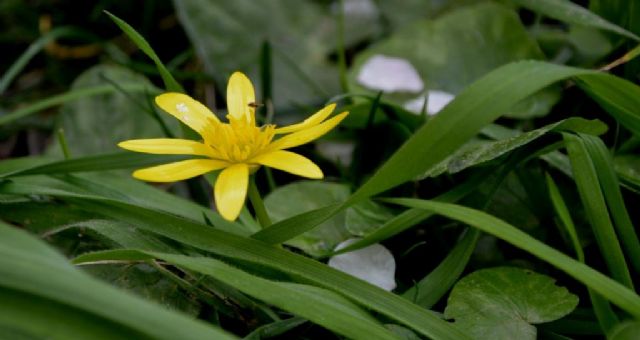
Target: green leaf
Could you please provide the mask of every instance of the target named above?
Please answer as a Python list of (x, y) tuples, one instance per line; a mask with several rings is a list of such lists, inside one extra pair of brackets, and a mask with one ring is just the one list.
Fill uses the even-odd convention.
[(640, 105), (640, 86), (629, 81), (606, 73), (598, 73), (600, 74), (587, 75), (579, 77), (577, 83), (581, 88), (595, 100), (624, 127), (628, 129), (636, 135), (640, 137), (640, 113), (637, 109)]
[(7, 339), (23, 339), (27, 340), (46, 339), (54, 339), (58, 340), (83, 338), (90, 339), (140, 338), (149, 336), (122, 325), (100, 317), (81, 309), (75, 308), (53, 300), (47, 299), (15, 290), (0, 287), (0, 298), (2, 302), (0, 306), (0, 337)]
[[(393, 335), (379, 324), (376, 320), (354, 304), (340, 295), (325, 289), (307, 285), (267, 280), (250, 274), (212, 258), (198, 257), (152, 252), (143, 252), (154, 258), (158, 258), (178, 266), (210, 276), (227, 284), (253, 297), (303, 317), (350, 338), (360, 338), (371, 337), (377, 339), (396, 339)], [(75, 259), (76, 263), (114, 259), (121, 260), (132, 253), (126, 250), (122, 252), (118, 251), (90, 253)], [(116, 255), (111, 258), (110, 253)]]
[[(19, 119), (39, 112), (51, 107), (84, 98), (116, 93), (120, 91), (110, 84), (76, 88), (65, 93), (52, 96), (35, 102), (31, 104), (7, 114), (0, 115), (0, 126), (7, 124)], [(130, 83), (127, 82), (118, 84), (121, 89), (130, 93), (145, 92), (147, 91), (152, 94), (158, 91), (149, 84), (141, 83), (138, 80)]]
[[(64, 320), (67, 312), (98, 324), (115, 325), (115, 327), (96, 327), (95, 331), (85, 328), (84, 332), (92, 332), (101, 337), (122, 335), (123, 330), (129, 334), (160, 339), (197, 339), (208, 338), (233, 339), (227, 333), (178, 313), (167, 311), (157, 305), (118, 290), (79, 271), (69, 264), (64, 257), (30, 235), (0, 222), (0, 294), (4, 295), (1, 309), (0, 324), (6, 323), (30, 333), (42, 334), (44, 325), (34, 321), (26, 311), (32, 311), (34, 319)], [(55, 338), (65, 338), (69, 331), (67, 327), (49, 327), (46, 334)], [(18, 297), (22, 294), (26, 298), (16, 301), (9, 296)], [(29, 265), (15, 265), (22, 262)], [(47, 299), (53, 303), (46, 303)]]
[(511, 0), (517, 4), (555, 19), (568, 23), (597, 28), (616, 33), (636, 41), (640, 41), (640, 37), (619, 26), (612, 23), (593, 13), (589, 10), (567, 0)]
[(0, 220), (20, 226), (31, 232), (38, 234), (48, 232), (53, 227), (89, 219), (95, 218), (95, 215), (63, 202), (35, 202), (25, 198), (23, 201), (15, 202), (0, 202)]
[(197, 318), (201, 308), (200, 304), (190, 292), (180, 288), (180, 284), (150, 264), (133, 262), (135, 263), (110, 264), (102, 263), (84, 265), (82, 269), (93, 277), (97, 278), (121, 290), (132, 293), (147, 300), (158, 304), (169, 310), (181, 312), (194, 318)]
[(176, 252), (175, 249), (151, 234), (141, 231), (130, 225), (117, 221), (92, 219), (69, 224), (63, 226), (47, 232), (47, 236), (67, 230), (75, 228), (83, 230), (90, 230), (108, 239), (123, 248), (128, 248), (155, 251), (170, 252)]
[(477, 339), (536, 339), (536, 328), (530, 324), (549, 322), (561, 318), (574, 310), (578, 303), (578, 297), (570, 293), (566, 288), (557, 286), (554, 279), (528, 270), (510, 267), (496, 267), (477, 271), (461, 279), (454, 287), (449, 297), (444, 317), (455, 319), (455, 325), (467, 331)]
[(65, 195), (69, 197), (89, 197), (94, 199), (107, 198), (123, 202), (135, 206), (148, 208), (169, 213), (194, 221), (198, 221), (204, 224), (206, 220), (210, 221), (215, 227), (238, 235), (247, 235), (249, 231), (240, 224), (227, 221), (207, 207), (202, 206), (187, 200), (160, 190), (137, 180), (109, 175), (84, 174), (82, 175), (67, 175), (63, 177), (55, 178), (40, 176), (34, 176), (16, 177), (5, 183), (0, 191), (21, 195), (31, 195), (40, 189), (41, 195)]
[(401, 2), (393, 0), (380, 0), (375, 3), (380, 9), (381, 14), (389, 23), (394, 29), (401, 28), (418, 20), (426, 18), (437, 18), (452, 10), (469, 5), (476, 4), (478, 0), (444, 0), (434, 1), (412, 0), (405, 0)]
[[(279, 187), (267, 195), (264, 200), (266, 208), (273, 222), (277, 222), (292, 216), (346, 200), (350, 193), (348, 185), (315, 181), (299, 181)], [(300, 249), (313, 256), (318, 257), (328, 255), (335, 247), (339, 243), (351, 237), (345, 226), (346, 214), (341, 212), (322, 224), (318, 228), (290, 240), (286, 244)]]
[(287, 319), (276, 321), (259, 327), (243, 338), (245, 340), (257, 340), (274, 337), (281, 335), (294, 328), (306, 323), (305, 319), (298, 317), (292, 317)]
[(261, 265), (293, 276), (302, 280), (339, 293), (369, 309), (376, 311), (408, 326), (426, 336), (436, 339), (465, 339), (465, 335), (437, 317), (432, 313), (397, 296), (310, 259), (245, 237), (238, 236), (212, 228), (204, 223), (200, 223), (174, 215), (104, 197), (24, 183), (0, 183), (0, 193), (20, 193), (26, 195), (49, 195), (71, 201), (89, 211), (133, 225), (143, 230), (149, 231), (188, 245), (222, 256)]
[[(118, 142), (130, 139), (160, 137), (164, 136), (163, 130), (156, 120), (146, 112), (148, 108), (148, 96), (143, 92), (122, 92), (118, 90), (113, 93), (79, 99), (64, 105), (58, 117), (60, 125), (63, 128), (72, 156), (85, 155), (119, 150), (116, 146)], [(99, 65), (91, 68), (79, 76), (72, 85), (71, 90), (94, 87), (110, 83), (137, 83), (142, 88), (152, 88), (151, 83), (145, 78), (126, 69), (114, 66)], [(167, 123), (172, 123), (177, 127), (177, 121), (167, 115), (163, 115)]]
[[(383, 241), (403, 231), (408, 229), (426, 219), (434, 215), (433, 213), (419, 209), (409, 209), (397, 215), (385, 223), (380, 227), (364, 236), (363, 238), (344, 248), (336, 252), (338, 254), (361, 248), (376, 243)], [(490, 171), (484, 171), (479, 174), (471, 177), (464, 182), (458, 185), (452, 189), (436, 197), (435, 200), (446, 202), (455, 202), (463, 198), (472, 192), (490, 175)]]
[(55, 161), (44, 164), (39, 164), (32, 166), (28, 166), (4, 172), (0, 168), (0, 178), (6, 178), (20, 176), (43, 174), (56, 174), (82, 172), (90, 172), (120, 169), (127, 169), (138, 168), (171, 162), (186, 159), (185, 156), (137, 154), (130, 152), (116, 152), (118, 153), (101, 154), (75, 158), (67, 160)]
[(637, 339), (638, 334), (640, 334), (640, 322), (636, 321), (629, 321), (622, 323), (617, 327), (609, 334), (608, 339), (613, 340), (632, 340)]
[(351, 235), (361, 237), (381, 228), (387, 221), (391, 220), (394, 216), (393, 212), (384, 206), (370, 200), (368, 200), (357, 204), (347, 209), (346, 214), (345, 225), (347, 230)]
[(349, 202), (354, 202), (378, 193), (409, 180), (433, 167), (471, 138), (484, 126), (506, 112), (516, 103), (552, 83), (568, 77), (591, 73), (592, 71), (571, 68), (539, 62), (525, 61), (506, 65), (497, 69), (471, 85), (437, 115), (416, 132), (371, 178), (352, 195)]
[[(546, 177), (549, 193), (554, 209), (560, 220), (560, 224), (566, 231), (578, 258), (581, 263), (585, 263), (585, 255), (581, 244), (572, 218), (568, 208), (557, 186), (551, 177), (547, 173)], [(608, 302), (600, 295), (594, 293), (592, 289), (587, 288), (593, 307), (594, 311), (602, 329), (606, 333), (619, 322), (617, 316)]]
[(410, 180), (428, 171), (451, 154), (475, 135), (486, 125), (505, 113), (517, 103), (552, 83), (570, 77), (594, 73), (592, 71), (533, 61), (525, 61), (506, 65), (495, 70), (469, 86), (438, 114), (424, 125), (363, 185), (344, 203), (340, 207), (314, 212), (313, 220), (307, 216), (294, 217), (275, 224), (257, 233), (252, 237), (271, 243), (281, 243), (311, 229), (333, 215), (351, 205)]
[(617, 234), (620, 238), (624, 250), (632, 266), (636, 273), (640, 274), (640, 241), (625, 205), (620, 188), (618, 179), (614, 170), (613, 160), (607, 147), (601, 139), (597, 137), (583, 134), (580, 134), (588, 153), (591, 158), (597, 174), (601, 189), (610, 212)]
[[(541, 59), (545, 58), (536, 42), (527, 32), (516, 12), (500, 4), (484, 2), (476, 5), (459, 7), (434, 20), (420, 20), (407, 25), (396, 31), (388, 38), (381, 41), (356, 56), (350, 74), (351, 89), (356, 92), (366, 91), (373, 94), (372, 89), (368, 89), (358, 82), (359, 75), (367, 68), (362, 67), (374, 56), (381, 55), (406, 59), (416, 70), (425, 84), (425, 90), (412, 93), (386, 93), (385, 98), (401, 106), (417, 96), (422, 96), (428, 90), (439, 90), (454, 94), (458, 94), (476, 80), (499, 66), (519, 60), (528, 59)], [(531, 98), (510, 107), (506, 115), (519, 118), (527, 118), (545, 115), (559, 98), (559, 88), (550, 88), (536, 94)]]
[[(273, 93), (274, 106), (278, 108), (289, 108), (301, 104), (313, 103), (320, 97), (328, 98), (330, 94), (338, 91), (338, 77), (337, 68), (329, 62), (327, 56), (334, 51), (336, 31), (333, 18), (328, 15), (328, 6), (321, 6), (309, 0), (274, 0), (261, 3), (257, 5), (251, 0), (226, 1), (222, 0), (173, 1), (179, 19), (207, 72), (213, 76), (220, 88), (225, 88), (228, 77), (235, 71), (240, 70), (248, 74), (257, 83), (259, 72), (259, 62), (264, 41), (268, 41), (272, 49)], [(367, 30), (368, 25), (362, 25), (358, 30)], [(257, 93), (262, 93), (261, 89), (257, 87)]]
[(633, 283), (628, 268), (605, 201), (601, 186), (594, 186), (595, 183), (599, 183), (599, 176), (585, 142), (588, 136), (573, 135), (568, 133), (563, 133), (564, 138), (571, 162), (574, 176), (578, 189), (588, 220), (592, 227), (593, 232), (602, 256), (614, 279), (632, 289)]
[(268, 246), (260, 242), (219, 231), (204, 224), (147, 208), (89, 194), (67, 191), (62, 188), (53, 189), (32, 184), (33, 179), (25, 183), (18, 183), (17, 179), (12, 182), (0, 184), (0, 192), (45, 195), (51, 195), (71, 201), (87, 210), (131, 224), (141, 229), (153, 232), (207, 251), (228, 257), (263, 265), (302, 278), (307, 282), (314, 282), (319, 285), (342, 294), (358, 302), (371, 309), (378, 311), (407, 325), (428, 336), (435, 338), (464, 338), (464, 334), (458, 332), (429, 312), (409, 303), (401, 298), (307, 258)]
[(630, 186), (636, 190), (640, 190), (640, 157), (630, 154), (626, 154), (624, 155), (618, 155), (614, 157), (614, 165), (616, 172), (623, 184)]
[(176, 81), (146, 40), (131, 26), (119, 18), (107, 11), (105, 12), (111, 19), (136, 45), (139, 48), (154, 62), (162, 78), (167, 91), (178, 92), (184, 92), (184, 90), (180, 84)]
[(446, 293), (463, 272), (476, 246), (480, 233), (477, 229), (470, 229), (465, 232), (463, 237), (459, 240), (453, 249), (449, 252), (445, 258), (435, 269), (409, 289), (402, 294), (402, 296), (426, 308), (430, 308), (438, 302)]
[(16, 76), (26, 67), (30, 60), (48, 44), (52, 41), (64, 37), (68, 37), (78, 35), (78, 30), (70, 27), (58, 27), (39, 37), (38, 39), (31, 43), (27, 49), (4, 73), (0, 79), (0, 95), (4, 93)]
[(530, 143), (551, 132), (572, 131), (593, 134), (601, 134), (607, 131), (607, 126), (599, 120), (587, 120), (578, 117), (574, 117), (553, 123), (537, 129), (519, 134), (515, 136), (494, 141), (488, 141), (476, 143), (469, 143), (459, 149), (453, 154), (421, 176), (419, 178), (431, 177), (435, 177), (445, 172), (451, 174), (456, 173), (468, 168), (494, 159), (525, 145)]
[(417, 199), (401, 199), (386, 199), (390, 203), (399, 204), (407, 207), (424, 209), (464, 223), (495, 236), (543, 260), (567, 273), (575, 279), (589, 287), (635, 317), (640, 317), (640, 297), (633, 291), (590, 267), (575, 260), (528, 235), (515, 227), (493, 216), (477, 210), (453, 204)]

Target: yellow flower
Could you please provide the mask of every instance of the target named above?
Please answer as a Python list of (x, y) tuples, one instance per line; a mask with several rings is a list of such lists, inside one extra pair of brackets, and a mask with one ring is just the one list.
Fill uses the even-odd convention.
[[(256, 126), (255, 115), (255, 95), (253, 85), (243, 73), (235, 72), (230, 78), (227, 89), (228, 123), (221, 122), (207, 107), (188, 96), (180, 93), (167, 93), (157, 96), (155, 100), (158, 106), (194, 130), (202, 137), (202, 141), (179, 139), (141, 139), (124, 141), (118, 144), (121, 148), (133, 151), (155, 154), (175, 154), (201, 156), (197, 158), (136, 170), (132, 175), (138, 179), (155, 182), (173, 182), (198, 176), (211, 171), (223, 169), (219, 175), (215, 184), (214, 195), (218, 211), (226, 220), (235, 220), (243, 207), (247, 192), (249, 174), (262, 165), (267, 166), (301, 176), (314, 179), (322, 178), (323, 174), (319, 167), (306, 157), (284, 150), (307, 143), (320, 137), (332, 129), (344, 119), (348, 113), (343, 112), (328, 120), (336, 105), (328, 105), (301, 123), (279, 128), (274, 125)], [(273, 138), (277, 135), (284, 135), (278, 138)]]

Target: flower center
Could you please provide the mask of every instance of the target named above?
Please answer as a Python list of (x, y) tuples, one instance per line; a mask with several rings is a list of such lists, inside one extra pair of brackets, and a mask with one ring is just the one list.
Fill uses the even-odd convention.
[(274, 135), (275, 125), (267, 125), (262, 127), (258, 127), (247, 124), (236, 124), (232, 119), (231, 123), (226, 123), (216, 122), (213, 126), (212, 140), (206, 142), (211, 148), (215, 158), (225, 160), (234, 163), (238, 163), (248, 160), (257, 155), (270, 143)]

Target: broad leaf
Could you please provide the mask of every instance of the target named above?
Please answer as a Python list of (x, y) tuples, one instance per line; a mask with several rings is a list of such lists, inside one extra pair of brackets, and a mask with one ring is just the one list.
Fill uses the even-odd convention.
[(566, 288), (557, 286), (554, 279), (528, 270), (510, 267), (499, 267), (476, 271), (460, 280), (454, 287), (449, 297), (444, 317), (455, 319), (455, 325), (467, 331), (477, 339), (536, 339), (536, 328), (530, 324), (549, 322), (558, 319), (570, 313), (578, 305), (578, 297), (570, 293)]
[[(59, 116), (60, 126), (64, 130), (71, 154), (75, 156), (93, 154), (119, 150), (116, 145), (118, 142), (129, 139), (163, 137), (163, 131), (157, 121), (148, 113), (150, 100), (144, 90), (136, 92), (122, 92), (116, 88), (114, 92), (100, 96), (82, 98), (66, 104), (62, 108)], [(126, 69), (113, 66), (99, 65), (86, 71), (76, 79), (72, 86), (71, 91), (103, 85), (110, 85), (124, 83), (132, 83), (139, 84), (143, 88), (148, 88), (149, 93), (153, 88), (147, 79)], [(166, 119), (167, 124), (177, 122), (168, 119), (168, 115), (161, 115), (162, 119)]]
[[(543, 59), (543, 55), (536, 43), (526, 31), (515, 11), (495, 3), (485, 3), (459, 8), (435, 20), (420, 20), (397, 31), (391, 36), (359, 54), (355, 60), (350, 73), (351, 88), (359, 91), (368, 90), (357, 80), (366, 75), (367, 69), (362, 67), (372, 58), (383, 56), (403, 58), (415, 67), (424, 82), (424, 90), (437, 90), (458, 94), (467, 86), (487, 73), (504, 64), (523, 59)], [(509, 115), (525, 118), (544, 115), (558, 99), (558, 89), (548, 89), (536, 95), (531, 99), (510, 110)], [(399, 104), (404, 104), (424, 92), (418, 89), (411, 94), (385, 94), (386, 100), (392, 99)], [(384, 74), (379, 76), (380, 82), (396, 74)]]

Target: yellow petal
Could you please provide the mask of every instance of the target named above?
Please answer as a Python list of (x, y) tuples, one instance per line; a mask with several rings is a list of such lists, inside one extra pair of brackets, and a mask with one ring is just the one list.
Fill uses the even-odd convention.
[(234, 72), (229, 80), (227, 90), (227, 106), (230, 117), (238, 121), (245, 122), (250, 125), (255, 125), (255, 109), (253, 106), (255, 103), (255, 94), (253, 86), (250, 80), (242, 72)]
[(223, 168), (229, 165), (229, 163), (219, 160), (205, 159), (192, 159), (137, 170), (133, 174), (134, 177), (142, 180), (153, 182), (171, 182), (178, 181), (198, 176), (207, 172)]
[(168, 154), (191, 155), (211, 156), (211, 151), (209, 147), (202, 143), (190, 140), (162, 138), (160, 139), (141, 139), (124, 141), (119, 143), (118, 146), (124, 149), (132, 151), (154, 154)]
[(204, 105), (185, 94), (169, 92), (160, 95), (155, 98), (156, 104), (162, 109), (173, 116), (198, 133), (207, 141), (210, 137), (210, 133), (212, 122), (219, 122), (218, 118)]
[(328, 132), (341, 122), (348, 114), (348, 112), (344, 112), (322, 123), (293, 133), (285, 136), (273, 142), (268, 146), (268, 150), (281, 150), (301, 145), (307, 143), (320, 137)]
[(276, 134), (290, 133), (314, 126), (322, 122), (332, 113), (336, 106), (337, 105), (333, 103), (326, 106), (310, 117), (304, 120), (303, 122), (275, 129)]
[(216, 205), (219, 212), (222, 217), (230, 221), (236, 220), (244, 204), (247, 192), (249, 171), (249, 165), (242, 163), (230, 165), (219, 174), (215, 184), (214, 193)]
[(292, 152), (279, 150), (271, 152), (255, 157), (250, 161), (257, 163), (304, 177), (315, 179), (319, 179), (323, 178), (323, 174), (321, 170), (317, 165), (307, 158), (298, 154)]

